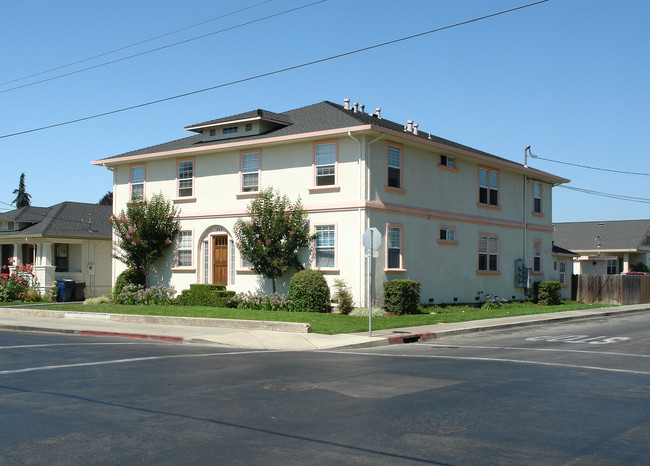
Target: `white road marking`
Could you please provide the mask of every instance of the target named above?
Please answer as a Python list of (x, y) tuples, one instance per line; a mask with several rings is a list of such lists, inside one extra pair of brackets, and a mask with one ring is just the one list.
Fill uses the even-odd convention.
[(238, 355), (277, 352), (287, 352), (280, 350), (251, 350), (246, 351), (223, 353), (209, 353), (189, 354), (145, 357), (121, 359), (68, 364), (31, 367), (27, 368), (7, 370), (0, 371), (0, 375), (4, 375), (39, 371), (52, 370), (81, 367), (96, 366), (114, 364), (120, 364), (137, 362), (169, 359), (201, 357)]
[(582, 353), (594, 355), (608, 355), (645, 358), (650, 358), (650, 355), (635, 354), (599, 351), (563, 349), (539, 348), (513, 347), (482, 346), (462, 345), (451, 345), (437, 344), (419, 343), (418, 346), (423, 346), (444, 348), (475, 349), (515, 350), (528, 351), (549, 352), (572, 353)]
[(501, 362), (522, 364), (561, 367), (579, 369), (621, 373), (627, 373), (645, 375), (650, 375), (650, 371), (641, 371), (601, 367), (595, 366), (588, 366), (547, 362), (521, 360), (498, 358), (474, 357), (447, 356), (431, 355), (407, 355), (379, 353), (354, 352), (348, 351), (319, 351), (324, 352), (340, 354), (361, 355), (386, 357), (409, 358), (439, 359), (477, 361), (494, 362)]

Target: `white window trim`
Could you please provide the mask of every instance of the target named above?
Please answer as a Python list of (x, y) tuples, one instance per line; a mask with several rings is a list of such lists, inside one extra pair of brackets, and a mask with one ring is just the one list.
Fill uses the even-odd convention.
[[(404, 169), (404, 153), (403, 146), (400, 144), (392, 142), (387, 142), (386, 149), (386, 181), (385, 190), (389, 192), (405, 193), (403, 177)], [(400, 166), (398, 167), (390, 165), (390, 160), (389, 153), (391, 147), (395, 148), (399, 150), (399, 162)], [(389, 185), (390, 171), (391, 168), (395, 169), (399, 169), (399, 186), (397, 187)]]
[[(174, 263), (174, 268), (173, 266), (172, 271), (194, 271), (195, 269), (193, 265), (194, 263), (194, 248), (193, 237), (194, 237), (192, 229), (182, 229), (179, 233), (176, 239)], [(189, 242), (190, 246), (189, 248), (190, 264), (188, 265), (180, 265), (179, 262), (180, 257), (181, 245), (183, 233), (189, 233)], [(187, 251), (189, 249), (183, 249), (183, 251)]]
[[(385, 267), (384, 271), (387, 273), (403, 273), (407, 271), (404, 265), (404, 228), (402, 224), (390, 223), (386, 223), (386, 237), (385, 256), (386, 258), (385, 263)], [(399, 268), (389, 268), (389, 253), (390, 249), (396, 249), (390, 247), (389, 233), (393, 228), (398, 229), (400, 233), (399, 260)]]
[[(309, 189), (310, 192), (328, 192), (339, 191), (340, 187), (338, 183), (338, 165), (339, 153), (338, 140), (325, 140), (312, 143), (312, 185)], [(335, 155), (335, 159), (333, 164), (334, 168), (334, 183), (326, 185), (318, 185), (318, 167), (321, 166), (316, 164), (316, 152), (318, 146), (329, 145), (334, 143)]]
[[(543, 210), (542, 183), (538, 181), (534, 181), (533, 184), (533, 215), (539, 216), (543, 215)], [(537, 199), (539, 199), (539, 210), (536, 210), (535, 204)], [(539, 196), (536, 196), (536, 195), (535, 191), (537, 186), (539, 187)]]
[[(240, 176), (239, 187), (240, 191), (237, 196), (238, 198), (251, 197), (257, 196), (260, 192), (261, 180), (261, 175), (262, 153), (261, 149), (254, 150), (240, 151), (239, 164), (239, 172)], [(258, 167), (257, 172), (244, 172), (243, 169), (243, 162), (244, 156), (250, 154), (258, 154)], [(244, 175), (254, 174), (255, 173), (257, 174), (257, 190), (244, 191)]]
[(318, 227), (333, 227), (334, 233), (334, 266), (330, 267), (317, 267), (317, 261), (316, 256), (318, 247), (317, 244), (318, 239), (315, 239), (313, 245), (314, 249), (314, 253), (311, 262), (313, 267), (318, 269), (325, 273), (339, 273), (338, 264), (338, 222), (324, 222), (322, 223), (315, 223), (313, 226), (312, 233), (316, 235), (318, 231)]
[[(479, 193), (477, 206), (485, 208), (500, 209), (501, 202), (500, 187), (500, 183), (501, 179), (499, 171), (492, 168), (484, 167), (478, 167), (478, 188)], [(483, 171), (487, 172), (487, 185), (483, 186), (481, 183), (481, 172)], [(495, 190), (491, 186), (491, 182), (492, 174), (495, 174), (497, 178), (497, 186)], [(481, 202), (481, 189), (487, 189), (487, 195), (486, 202)], [(496, 190), (497, 203), (492, 205), (491, 201), (491, 192)]]
[[(543, 274), (543, 262), (542, 258), (543, 254), (543, 244), (541, 239), (535, 238), (533, 241), (533, 274)], [(535, 269), (535, 259), (539, 257), (539, 269)], [(538, 253), (539, 250), (539, 255)]]
[[(129, 202), (133, 200), (133, 186), (142, 185), (142, 199), (144, 199), (146, 195), (145, 185), (146, 179), (146, 164), (133, 164), (129, 166)], [(142, 181), (134, 183), (133, 180), (133, 169), (138, 167), (142, 167), (143, 174), (142, 177)]]
[[(477, 274), (500, 274), (500, 243), (499, 236), (495, 234), (483, 233), (479, 233), (477, 248), (478, 252), (477, 259), (478, 259), (477, 266)], [(486, 255), (486, 263), (487, 269), (480, 269), (480, 258), (482, 254)], [(490, 239), (496, 239), (496, 253), (490, 253)], [(492, 255), (496, 255), (496, 269), (490, 269), (490, 258)], [(481, 252), (480, 242), (481, 244), (481, 238), (486, 238), (486, 245), (487, 249), (485, 252)]]
[[(196, 201), (195, 192), (195, 176), (196, 164), (194, 158), (186, 158), (184, 159), (178, 159), (176, 165), (176, 196), (177, 196), (174, 200), (175, 202), (190, 201)], [(184, 162), (192, 162), (192, 177), (180, 179), (180, 164)], [(182, 196), (180, 192), (181, 188), (181, 182), (186, 180), (190, 180), (191, 186), (191, 194)]]

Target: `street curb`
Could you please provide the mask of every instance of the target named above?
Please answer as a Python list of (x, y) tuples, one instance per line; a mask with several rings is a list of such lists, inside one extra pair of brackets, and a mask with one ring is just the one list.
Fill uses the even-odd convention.
[(45, 327), (28, 326), (4, 325), (0, 325), (0, 329), (4, 330), (19, 331), (36, 332), (57, 333), (83, 335), (96, 336), (106, 336), (130, 338), (160, 341), (175, 343), (184, 343), (184, 337), (161, 335), (141, 334), (133, 333), (100, 331), (88, 330), (68, 329)]
[(433, 332), (425, 332), (421, 333), (413, 333), (401, 335), (393, 336), (389, 336), (387, 339), (389, 344), (403, 344), (419, 342), (437, 338), (437, 334)]
[(258, 330), (295, 333), (310, 333), (312, 325), (305, 323), (235, 319), (203, 318), (172, 316), (158, 316), (85, 312), (77, 311), (59, 311), (53, 310), (0, 307), (0, 315), (15, 317), (25, 317), (32, 318), (36, 317), (62, 319), (82, 318), (92, 320), (109, 320), (113, 322), (185, 326), (212, 328), (224, 328), (250, 330)]

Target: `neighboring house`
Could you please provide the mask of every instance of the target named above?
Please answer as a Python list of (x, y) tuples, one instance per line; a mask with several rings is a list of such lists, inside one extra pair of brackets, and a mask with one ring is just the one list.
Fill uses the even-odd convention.
[(640, 220), (580, 222), (555, 223), (553, 236), (555, 243), (571, 250), (579, 255), (574, 261), (573, 274), (616, 274), (628, 272), (638, 264), (646, 266), (650, 265), (650, 220)]
[[(275, 187), (294, 200), (300, 198), (318, 240), (300, 256), (306, 265), (322, 270), (331, 286), (335, 278), (343, 278), (352, 290), (357, 305), (366, 305), (369, 275), (361, 236), (368, 227), (377, 227), (383, 236), (380, 251), (373, 265), (374, 298), (382, 301), (384, 280), (409, 279), (421, 281), (421, 299), (425, 303), (474, 302), (490, 294), (509, 299), (526, 299), (526, 267), (532, 269), (534, 280), (556, 279), (552, 258), (551, 187), (568, 180), (426, 133), (410, 120), (404, 125), (384, 119), (379, 108), (372, 114), (347, 99), (344, 106), (326, 101), (281, 113), (256, 110), (185, 127), (197, 135), (92, 162), (113, 171), (115, 213), (119, 213), (133, 196), (148, 196), (159, 191), (177, 205), (182, 229), (174, 251), (161, 264), (151, 282), (171, 284), (179, 291), (194, 283), (222, 283), (234, 291), (270, 290), (270, 284), (253, 274), (235, 246), (234, 223), (245, 215), (248, 204), (265, 187)], [(291, 273), (278, 282), (280, 292), (286, 289)], [(113, 261), (113, 280), (125, 266)]]
[(572, 284), (573, 262), (579, 255), (571, 251), (555, 245), (554, 243), (552, 246), (552, 253), (554, 266), (553, 266), (556, 273), (555, 279), (561, 283), (562, 287), (562, 299), (572, 299)]
[(78, 283), (84, 283), (86, 297), (110, 294), (111, 288), (111, 257), (112, 253), (110, 217), (112, 210), (111, 206), (71, 202), (64, 202), (50, 207), (37, 207), (29, 206), (0, 214), (0, 240), (2, 265), (9, 265), (18, 261), (24, 264), (31, 264), (38, 284), (42, 291), (58, 279), (71, 279)]

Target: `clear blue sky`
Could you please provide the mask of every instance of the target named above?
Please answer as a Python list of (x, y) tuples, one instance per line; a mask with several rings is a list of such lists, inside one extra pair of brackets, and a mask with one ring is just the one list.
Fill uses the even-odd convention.
[[(21, 172), (26, 172), (26, 184), (34, 205), (47, 206), (63, 201), (95, 202), (113, 186), (110, 171), (90, 165), (90, 161), (188, 136), (184, 126), (258, 108), (279, 112), (326, 100), (342, 103), (346, 96), (372, 110), (380, 106), (384, 117), (401, 123), (413, 118), (423, 130), (522, 163), (526, 145), (540, 157), (601, 168), (650, 173), (647, 139), (650, 128), (650, 4), (647, 0), (591, 1), (552, 0), (523, 10), (305, 68), (130, 111), (52, 129), (0, 139), (2, 185), (0, 202), (10, 203)], [(92, 70), (14, 90), (9, 89), (223, 29), (309, 3), (305, 1), (274, 0), (249, 10), (97, 59), (0, 86), (0, 136), (72, 120), (210, 87), (395, 39), (526, 4), (516, 0), (412, 0), (408, 2), (368, 0), (329, 0), (302, 10)], [(3, 2), (0, 18), (0, 82), (10, 81), (164, 34), (259, 2), (141, 0), (40, 2)], [(555, 188), (553, 203), (553, 221), (572, 221), (650, 218), (650, 204), (611, 199)], [(569, 186), (648, 199), (649, 177), (595, 171), (539, 160), (530, 160), (528, 165), (573, 180)]]

